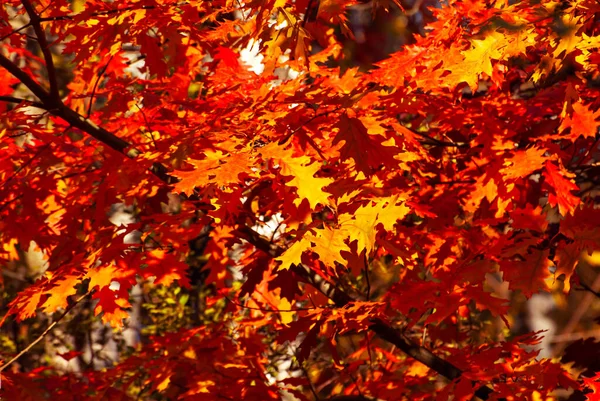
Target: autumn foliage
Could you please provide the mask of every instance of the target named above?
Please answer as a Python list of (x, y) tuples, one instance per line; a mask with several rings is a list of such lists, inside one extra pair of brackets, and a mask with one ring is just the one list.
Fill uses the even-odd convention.
[[(600, 6), (596, 0), (454, 0), (417, 2), (318, 0), (121, 1), (7, 0), (0, 7), (0, 260), (3, 272), (0, 398), (4, 400), (448, 400), (491, 399), (497, 400), (600, 399), (599, 342), (556, 347), (553, 354), (542, 359), (536, 347), (544, 333), (518, 332), (515, 300), (549, 292), (558, 300), (588, 299), (579, 306), (590, 309), (600, 290), (600, 280), (580, 274), (580, 261), (600, 249), (599, 164)], [(119, 359), (101, 367), (73, 345), (62, 353), (48, 348), (54, 329), (66, 333), (99, 324), (117, 336), (130, 325), (134, 288), (142, 289), (145, 328), (136, 346), (119, 348)], [(405, 44), (397, 51), (352, 63), (347, 46), (359, 43), (348, 15), (359, 6), (396, 27), (386, 35), (406, 35)], [(115, 203), (131, 206), (135, 221), (123, 227), (111, 223), (109, 213)], [(77, 371), (59, 368), (54, 359), (85, 361)], [(36, 269), (22, 272), (23, 260), (34, 253), (41, 259)], [(422, 15), (422, 34), (408, 22), (415, 13)], [(254, 51), (259, 68), (251, 68), (246, 53)], [(287, 375), (276, 374), (283, 359)], [(378, 47), (371, 37), (364, 46)]]

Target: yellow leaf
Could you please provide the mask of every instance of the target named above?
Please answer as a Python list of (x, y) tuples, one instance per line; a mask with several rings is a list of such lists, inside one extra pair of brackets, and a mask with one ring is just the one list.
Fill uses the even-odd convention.
[(160, 392), (165, 390), (168, 386), (170, 382), (170, 375), (169, 375), (157, 385), (156, 390), (158, 390)]
[(314, 243), (314, 247), (312, 247), (312, 251), (319, 255), (319, 260), (329, 267), (335, 267), (335, 262), (345, 265), (345, 260), (339, 252), (344, 251), (350, 252), (350, 248), (344, 241), (348, 237), (344, 231), (343, 231), (326, 227), (324, 229), (314, 230), (315, 234), (310, 234), (309, 240)]
[[(470, 191), (465, 199), (463, 208), (466, 212), (473, 213), (480, 207), (481, 201), (485, 198), (491, 203), (498, 196), (498, 189), (494, 179), (486, 176), (480, 176), (474, 186), (474, 190)], [(487, 182), (484, 183), (485, 179)]]
[(61, 308), (66, 308), (68, 305), (68, 297), (77, 293), (75, 286), (81, 282), (80, 277), (71, 275), (65, 277), (65, 279), (60, 281), (57, 285), (44, 293), (50, 296), (41, 307), (45, 313), (52, 313)]
[(475, 39), (471, 41), (472, 48), (463, 52), (464, 59), (464, 63), (472, 68), (475, 73), (483, 72), (490, 76), (492, 75), (492, 68), (491, 59), (499, 60), (504, 54), (499, 50), (507, 47), (507, 40), (505, 35), (495, 31), (482, 40)]
[(16, 245), (18, 244), (18, 240), (15, 238), (11, 238), (10, 240), (2, 244), (3, 249), (6, 253), (5, 252), (4, 257), (10, 260), (18, 260), (19, 256)]
[(455, 47), (450, 50), (444, 59), (445, 69), (451, 71), (450, 75), (441, 79), (442, 85), (453, 87), (464, 81), (474, 91), (478, 88), (479, 76), (482, 72), (491, 78), (493, 71), (492, 60), (501, 61), (505, 61), (512, 57), (527, 53), (526, 52), (527, 47), (535, 45), (534, 34), (534, 30), (532, 29), (527, 31), (521, 30), (514, 33), (510, 32), (504, 32), (492, 31), (483, 39), (475, 39), (471, 40), (471, 49), (459, 52)]
[(94, 269), (89, 270), (85, 277), (90, 279), (89, 286), (88, 284), (90, 290), (96, 289), (97, 285), (100, 289), (104, 287), (109, 286), (112, 281), (117, 277), (117, 271), (116, 266), (111, 264)]
[(375, 243), (376, 231), (375, 229), (377, 225), (382, 224), (385, 230), (392, 231), (396, 221), (405, 217), (410, 212), (410, 208), (405, 205), (399, 195), (396, 195), (391, 197), (379, 198), (360, 208), (353, 214), (343, 214), (338, 217), (341, 225), (340, 229), (345, 230), (352, 241), (357, 239), (358, 243), (357, 251), (359, 254), (365, 249), (368, 255), (372, 251)]
[[(296, 312), (282, 312), (284, 311), (280, 312), (281, 318), (282, 323), (286, 325), (290, 323), (294, 320), (294, 313)], [(291, 309), (291, 305), (289, 301), (285, 298), (281, 298), (280, 302), (279, 303), (278, 309), (283, 310), (289, 310)]]
[(189, 394), (208, 393), (211, 391), (211, 387), (215, 386), (215, 382), (211, 380), (204, 380), (202, 381), (198, 381), (192, 384), (191, 384), (190, 388), (188, 392)]
[(281, 256), (275, 259), (282, 262), (280, 269), (289, 269), (292, 264), (301, 264), (301, 257), (304, 252), (311, 251), (319, 255), (319, 260), (329, 267), (335, 267), (335, 262), (345, 265), (345, 260), (339, 252), (344, 251), (350, 252), (350, 248), (344, 241), (348, 238), (349, 234), (346, 230), (342, 230), (326, 227), (323, 229), (315, 229), (304, 234), (302, 238), (287, 249)]
[(293, 201), (297, 207), (305, 198), (309, 203), (310, 207), (314, 209), (319, 203), (325, 205), (330, 203), (328, 198), (330, 194), (322, 189), (332, 183), (334, 179), (326, 178), (318, 178), (313, 176), (320, 170), (320, 166), (318, 162), (310, 163), (311, 159), (307, 156), (293, 157), (293, 150), (288, 150), (276, 144), (270, 144), (261, 149), (262, 156), (266, 159), (273, 159), (274, 162), (281, 167), (281, 174), (286, 177), (290, 176), (294, 178), (285, 185), (296, 187), (298, 198)]
[(553, 53), (554, 57), (558, 57), (564, 52), (563, 57), (572, 52), (583, 38), (576, 34), (583, 25), (578, 23), (581, 17), (567, 14), (562, 16), (562, 20), (560, 26), (560, 32), (558, 37), (551, 42), (556, 47)]
[(515, 152), (511, 158), (507, 159), (504, 163), (505, 167), (500, 170), (500, 172), (503, 176), (504, 180), (516, 179), (525, 177), (542, 168), (547, 158), (544, 154), (546, 153), (546, 149), (542, 148), (532, 147), (524, 151), (520, 150)]
[(275, 259), (276, 260), (281, 262), (280, 269), (288, 270), (292, 265), (296, 264), (301, 264), (301, 257), (303, 253), (311, 247), (311, 243), (308, 239), (304, 237), (290, 246), (285, 252)]

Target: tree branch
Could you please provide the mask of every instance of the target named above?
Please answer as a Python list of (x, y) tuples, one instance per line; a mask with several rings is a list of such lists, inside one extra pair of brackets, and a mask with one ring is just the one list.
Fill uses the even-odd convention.
[(0, 53), (0, 65), (19, 80), (23, 84), (36, 96), (45, 104), (46, 102), (50, 100), (48, 92), (41, 87), (35, 80), (24, 71), (22, 70), (5, 56)]
[(32, 101), (26, 99), (18, 98), (10, 96), (0, 96), (0, 101), (11, 103), (19, 104), (22, 103), (26, 103), (32, 106), (44, 109), (44, 105), (40, 102)]
[(40, 23), (41, 22), (40, 17), (36, 12), (29, 0), (21, 0), (22, 3), (30, 19), (30, 22), (36, 34), (37, 40), (43, 55), (46, 64), (46, 68), (50, 85), (50, 97), (59, 99), (59, 95), (56, 72), (49, 46), (45, 33)]
[[(36, 103), (38, 107), (46, 110), (51, 114), (62, 119), (72, 126), (77, 128), (93, 137), (114, 150), (132, 159), (134, 159), (142, 153), (131, 145), (131, 144), (96, 124), (73, 110), (64, 104), (58, 96), (55, 97), (51, 95), (30, 76), (4, 55), (0, 54), (0, 66), (4, 68), (23, 83), (31, 92), (41, 100), (41, 103)], [(150, 170), (150, 172), (164, 182), (170, 184), (176, 182), (176, 178), (168, 174), (168, 169), (160, 163), (154, 163)]]
[[(454, 380), (462, 375), (462, 371), (458, 367), (434, 354), (425, 348), (414, 343), (400, 332), (380, 319), (374, 319), (372, 324), (369, 328), (382, 339), (394, 345), (408, 355), (418, 361), (450, 380)], [(333, 301), (337, 307), (342, 307), (354, 301), (350, 296), (336, 288), (322, 289), (315, 279), (318, 274), (306, 268), (299, 268), (296, 271), (301, 277)], [(262, 250), (274, 257), (280, 256), (285, 250), (280, 247), (276, 247), (249, 227), (244, 226), (237, 231), (250, 243), (258, 249)], [(483, 400), (487, 400), (493, 392), (491, 388), (484, 386), (475, 391), (475, 395)]]

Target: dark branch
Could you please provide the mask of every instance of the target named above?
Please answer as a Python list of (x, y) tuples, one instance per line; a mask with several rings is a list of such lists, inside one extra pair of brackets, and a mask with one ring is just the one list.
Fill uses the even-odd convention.
[(43, 55), (46, 64), (46, 68), (50, 85), (50, 96), (53, 98), (59, 98), (59, 94), (57, 80), (56, 72), (48, 42), (47, 41), (45, 33), (40, 23), (40, 18), (29, 0), (21, 0), (22, 3), (30, 19), (30, 22), (36, 34), (37, 40)]
[[(408, 355), (450, 380), (454, 380), (462, 375), (462, 371), (458, 367), (434, 354), (425, 348), (414, 343), (400, 332), (388, 324), (378, 319), (374, 319), (370, 329), (382, 339), (394, 345)], [(303, 279), (312, 285), (333, 301), (337, 307), (342, 307), (354, 301), (350, 296), (336, 288), (329, 288), (323, 289), (321, 285), (315, 282), (318, 274), (308, 269), (298, 268), (296, 271)], [(244, 226), (237, 231), (250, 243), (257, 248), (275, 257), (279, 256), (284, 252), (284, 248), (276, 247), (249, 227)], [(494, 391), (488, 387), (484, 386), (475, 391), (475, 395), (483, 400), (487, 400)]]
[(600, 298), (600, 293), (591, 288), (590, 286), (580, 281), (580, 286), (585, 290), (591, 293), (597, 297)]
[(36, 96), (45, 104), (50, 100), (48, 92), (41, 87), (35, 80), (24, 71), (6, 57), (0, 53), (0, 65), (19, 80), (23, 84)]
[[(130, 143), (120, 138), (81, 115), (65, 105), (58, 96), (52, 96), (30, 76), (5, 56), (0, 53), (0, 66), (4, 68), (23, 83), (31, 92), (41, 100), (41, 103), (37, 103), (37, 107), (43, 108), (53, 115), (62, 119), (71, 126), (77, 128), (93, 137), (114, 150), (134, 160), (141, 152), (133, 147)], [(176, 178), (168, 174), (168, 169), (159, 163), (155, 163), (150, 169), (151, 173), (164, 182), (170, 184), (175, 182)]]
[(29, 105), (32, 106), (44, 109), (44, 105), (40, 102), (32, 101), (26, 99), (18, 98), (10, 96), (0, 96), (0, 101), (11, 103), (19, 104), (24, 103)]

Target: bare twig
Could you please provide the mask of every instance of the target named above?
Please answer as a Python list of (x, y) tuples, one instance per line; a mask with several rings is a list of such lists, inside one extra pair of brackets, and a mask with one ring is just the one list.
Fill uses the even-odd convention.
[(551, 341), (552, 343), (571, 342), (584, 339), (591, 338), (600, 338), (600, 330), (592, 330), (590, 331), (580, 332), (564, 334), (553, 336)]
[(99, 82), (103, 76), (110, 63), (113, 59), (115, 55), (112, 55), (107, 62), (106, 65), (99, 70), (94, 84), (92, 90), (89, 101), (86, 117), (89, 118), (91, 114), (94, 100), (95, 93), (97, 89)]
[[(583, 316), (589, 309), (596, 295), (600, 290), (600, 274), (598, 274), (590, 287), (590, 291), (585, 294), (578, 307), (572, 315), (570, 319), (560, 335), (557, 337), (568, 337), (573, 331)], [(562, 342), (557, 344), (553, 350), (552, 349), (554, 355), (560, 355), (566, 346), (564, 342)]]
[(257, 307), (252, 307), (238, 303), (229, 298), (228, 296), (224, 295), (225, 298), (231, 303), (237, 306), (242, 308), (251, 310), (255, 310), (268, 313), (291, 312), (303, 311), (307, 311), (316, 309), (316, 307), (306, 308), (283, 309), (268, 309)]
[(45, 151), (50, 145), (49, 143), (39, 148), (40, 149), (25, 162), (20, 166), (19, 166), (13, 174), (0, 184), (0, 189), (2, 188), (9, 182), (13, 179), (25, 168), (29, 165)]
[(469, 148), (469, 144), (464, 142), (452, 142), (442, 141), (424, 133), (416, 131), (413, 131), (414, 134), (424, 138), (428, 140), (424, 141), (421, 141), (421, 144), (426, 145), (444, 147)]
[(306, 24), (312, 16), (309, 14), (313, 13), (313, 1), (315, 0), (309, 0), (307, 6), (301, 25), (303, 27), (305, 27)]
[(44, 108), (43, 104), (39, 102), (27, 100), (27, 99), (18, 98), (10, 96), (0, 96), (0, 101), (6, 102), (9, 103), (13, 103), (17, 104), (24, 103), (28, 104), (28, 105), (40, 108)]
[(371, 295), (371, 285), (369, 275), (369, 266), (366, 254), (365, 252), (364, 257), (364, 265), (365, 267), (364, 272), (366, 280), (367, 288), (367, 292), (366, 297), (367, 301), (370, 301)]
[(300, 363), (300, 367), (304, 374), (306, 378), (309, 385), (309, 388), (314, 397), (315, 401), (320, 401), (320, 397), (319, 397), (317, 392), (312, 382), (311, 382), (309, 374), (305, 367), (301, 364)]
[(77, 305), (84, 299), (92, 293), (90, 291), (80, 297), (73, 303), (51, 324), (46, 328), (46, 330), (32, 342), (14, 357), (12, 359), (0, 366), (0, 372), (4, 371), (6, 368), (16, 361), (30, 350), (48, 334), (68, 313)]
[(298, 127), (294, 129), (287, 135), (282, 139), (279, 141), (279, 145), (283, 145), (285, 143), (297, 132), (301, 129), (307, 124), (311, 122), (320, 117), (326, 116), (339, 110), (342, 107), (337, 107), (336, 109), (316, 114), (312, 117), (310, 118), (301, 125)]
[(0, 38), (0, 42), (17, 33), (31, 26), (31, 23), (28, 23), (16, 29), (7, 34)]

